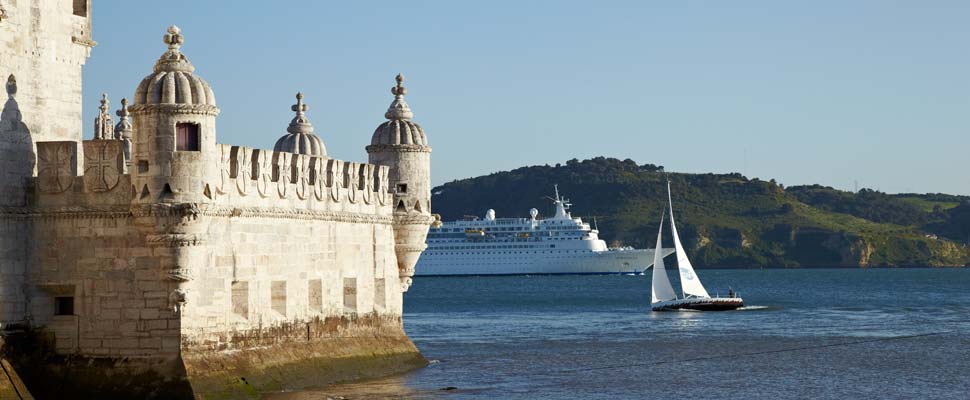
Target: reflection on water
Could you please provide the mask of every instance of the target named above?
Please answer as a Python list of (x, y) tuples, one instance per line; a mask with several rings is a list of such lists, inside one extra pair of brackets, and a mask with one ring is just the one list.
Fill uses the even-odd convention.
[(412, 399), (467, 399), (490, 398), (542, 399), (733, 398), (964, 398), (970, 386), (966, 375), (970, 362), (970, 270), (719, 270), (702, 272), (707, 286), (742, 288), (747, 307), (733, 312), (649, 312), (649, 276), (589, 276), (420, 278), (406, 295), (405, 327), (425, 356), (441, 362), (402, 376), (317, 390), (270, 395), (274, 399)]

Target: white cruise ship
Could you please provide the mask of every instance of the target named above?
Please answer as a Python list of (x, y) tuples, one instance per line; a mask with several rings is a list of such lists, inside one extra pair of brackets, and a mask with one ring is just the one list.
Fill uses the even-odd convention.
[[(555, 212), (552, 218), (538, 219), (538, 210), (530, 209), (531, 218), (496, 218), (494, 210), (487, 210), (485, 218), (445, 222), (430, 228), (427, 239), (427, 248), (420, 257), (416, 267), (415, 275), (507, 275), (530, 274), (586, 274), (641, 273), (652, 265), (654, 258), (654, 249), (608, 248), (605, 242), (598, 237), (599, 232), (581, 219), (572, 217), (569, 211), (569, 201), (561, 198), (556, 187)], [(663, 248), (664, 256), (673, 253), (673, 249)]]

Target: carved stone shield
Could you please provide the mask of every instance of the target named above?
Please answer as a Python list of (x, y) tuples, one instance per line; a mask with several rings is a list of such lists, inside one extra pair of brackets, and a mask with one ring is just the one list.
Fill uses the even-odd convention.
[(70, 141), (56, 141), (54, 142), (37, 142), (38, 160), (38, 168), (37, 187), (39, 191), (46, 193), (62, 193), (71, 187), (77, 174), (76, 155), (76, 142)]
[(283, 152), (274, 152), (273, 157), (273, 177), (275, 181), (276, 191), (280, 199), (284, 199), (288, 197), (291, 191), (291, 170), (290, 161), (291, 153)]
[(254, 150), (252, 156), (252, 168), (255, 173), (254, 177), (256, 189), (260, 196), (264, 198), (268, 197), (269, 187), (271, 180), (272, 169), (269, 163), (267, 152), (263, 150)]
[(343, 162), (339, 160), (329, 160), (327, 172), (328, 172), (328, 182), (330, 189), (330, 195), (332, 200), (336, 202), (340, 202), (340, 189), (343, 184)]
[(364, 203), (369, 205), (373, 203), (374, 184), (374, 164), (363, 164), (362, 167), (364, 180), (364, 184), (362, 188), (362, 195)]
[(240, 196), (246, 196), (252, 179), (252, 168), (251, 164), (252, 156), (249, 148), (238, 146), (232, 147), (230, 176), (235, 180), (236, 189)]
[(347, 164), (345, 175), (346, 182), (348, 183), (348, 199), (351, 204), (356, 204), (358, 197), (360, 168), (358, 163), (351, 162)]
[(91, 140), (83, 142), (84, 154), (84, 175), (83, 179), (86, 190), (92, 192), (105, 192), (113, 190), (118, 184), (124, 169), (124, 163), (123, 142), (115, 140)]
[(386, 166), (378, 166), (378, 192), (377, 194), (380, 205), (386, 205), (388, 200), (389, 180), (388, 173), (389, 175), (389, 168)]
[(233, 184), (231, 176), (232, 164), (232, 153), (233, 147), (231, 146), (220, 144), (218, 148), (220, 152), (219, 169), (220, 177), (217, 185), (216, 186), (216, 193), (220, 195), (224, 195), (228, 193), (232, 184)]
[(322, 202), (327, 196), (327, 178), (325, 166), (325, 161), (320, 157), (313, 157), (311, 164), (311, 182), (315, 199)]
[(304, 155), (294, 155), (292, 159), (291, 166), (295, 175), (295, 182), (292, 182), (295, 194), (301, 200), (305, 200), (310, 193), (311, 189), (309, 183), (309, 178), (310, 156)]

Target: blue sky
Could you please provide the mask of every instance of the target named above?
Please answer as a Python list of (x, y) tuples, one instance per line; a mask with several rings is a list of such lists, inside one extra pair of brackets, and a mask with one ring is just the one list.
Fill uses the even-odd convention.
[(731, 1), (584, 1), (410, 1), (406, 2), (98, 1), (93, 6), (95, 47), (84, 71), (85, 137), (91, 137), (101, 91), (107, 91), (115, 108), (121, 97), (129, 97), (165, 48), (161, 39), (168, 25), (179, 24), (186, 39), (182, 50), (212, 86), (222, 112), (218, 120), (218, 142), (269, 148), (286, 131), (296, 91), (305, 92), (309, 118), (334, 158), (366, 161), (364, 149), (391, 99), (389, 90), (398, 71), (407, 76), (408, 100), (433, 149), (434, 184), (527, 165), (553, 163), (602, 155), (656, 164), (677, 172), (738, 172), (791, 185), (819, 183), (849, 190), (857, 185), (889, 192), (942, 192), (970, 195), (970, 1)]

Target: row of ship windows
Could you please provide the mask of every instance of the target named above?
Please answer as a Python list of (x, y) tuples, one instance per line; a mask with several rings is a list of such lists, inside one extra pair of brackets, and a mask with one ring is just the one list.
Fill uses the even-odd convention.
[(513, 245), (491, 246), (436, 246), (435, 250), (450, 250), (469, 249), (474, 250), (497, 249), (520, 248), (555, 248), (555, 243), (550, 245)]
[[(467, 242), (467, 240), (463, 239), (445, 240), (439, 239), (429, 236), (429, 239), (434, 240), (438, 243), (445, 242)], [(543, 241), (558, 240), (580, 240), (584, 238), (578, 237), (567, 237), (565, 238), (549, 238), (543, 239)], [(522, 245), (529, 247), (533, 247), (535, 246)]]
[(560, 250), (558, 251), (512, 251), (480, 252), (450, 252), (432, 251), (424, 252), (428, 255), (488, 255), (511, 254), (558, 254), (581, 253), (592, 253), (588, 250)]
[[(525, 232), (534, 231), (535, 229), (528, 227), (507, 227), (487, 228), (481, 228), (484, 232)], [(538, 230), (572, 230), (581, 231), (580, 227), (574, 226), (540, 226)], [(436, 233), (446, 233), (450, 232), (461, 233), (465, 232), (465, 228), (433, 228), (429, 231)]]

